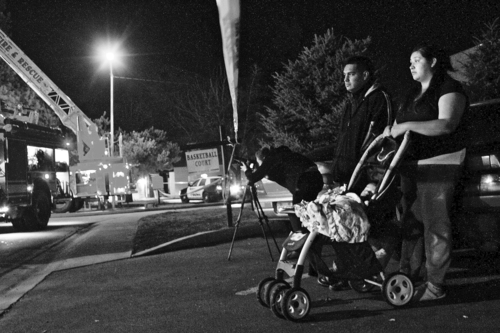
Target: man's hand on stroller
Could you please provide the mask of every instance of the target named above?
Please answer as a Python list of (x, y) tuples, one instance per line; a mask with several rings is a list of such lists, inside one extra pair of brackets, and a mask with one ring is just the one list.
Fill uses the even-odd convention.
[(363, 190), (360, 195), (361, 200), (363, 201), (366, 206), (368, 206), (370, 197), (375, 193), (376, 188), (376, 184), (374, 183), (368, 183), (366, 187)]

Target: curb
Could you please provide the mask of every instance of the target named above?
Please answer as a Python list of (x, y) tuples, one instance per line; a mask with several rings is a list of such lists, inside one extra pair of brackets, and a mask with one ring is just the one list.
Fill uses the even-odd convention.
[[(231, 242), (235, 231), (235, 226), (213, 231), (202, 232), (177, 239), (154, 247), (149, 249), (134, 253), (131, 256), (132, 258), (141, 256), (159, 254), (167, 252), (182, 250), (193, 248), (216, 245)], [(239, 226), (236, 232), (235, 240), (237, 240), (261, 236), (263, 237), (263, 233), (259, 222), (251, 225)], [(273, 219), (269, 221), (269, 226), (273, 235), (288, 235), (289, 229), (288, 219)], [(264, 226), (268, 238), (272, 243), (272, 237), (269, 233), (267, 228)]]
[[(76, 216), (84, 216), (107, 215), (129, 213), (142, 212), (149, 211), (182, 210), (202, 208), (201, 206), (199, 206), (188, 204), (164, 204), (155, 206), (151, 205), (135, 205), (125, 206), (118, 208), (113, 209), (97, 210), (80, 210), (76, 212), (56, 213), (52, 213), (51, 216), (55, 218), (59, 218), (67, 216), (75, 217)], [(219, 203), (209, 203), (202, 207), (216, 206), (221, 204)]]

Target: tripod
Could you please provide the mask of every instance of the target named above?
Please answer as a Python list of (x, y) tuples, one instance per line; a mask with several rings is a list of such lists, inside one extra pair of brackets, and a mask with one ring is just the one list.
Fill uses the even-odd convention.
[(269, 225), (269, 221), (267, 216), (265, 215), (261, 205), (257, 197), (255, 185), (251, 185), (247, 184), (245, 191), (243, 195), (241, 206), (237, 221), (235, 223), (235, 227), (231, 244), (227, 260), (230, 261), (231, 255), (239, 225), (241, 221), (242, 216), (244, 207), (248, 193), (250, 193), (251, 199), (252, 209), (255, 209), (258, 217), (258, 222), (260, 226), (266, 241), (270, 256), (271, 256), (271, 261), (274, 261), (273, 257), (266, 232), (264, 228), (264, 220), (270, 234), (273, 239), (277, 249), (278, 249), (278, 252), (281, 252), (275, 238)]

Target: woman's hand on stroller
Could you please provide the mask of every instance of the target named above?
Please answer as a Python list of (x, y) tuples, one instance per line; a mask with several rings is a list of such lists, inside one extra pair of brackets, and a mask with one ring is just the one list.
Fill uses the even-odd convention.
[(388, 126), (384, 129), (383, 136), (386, 137), (391, 136), (394, 138), (405, 134), (408, 130), (405, 123), (401, 124), (397, 124), (395, 121), (394, 125), (390, 126)]
[(387, 137), (391, 136), (391, 133), (392, 125), (387, 125), (389, 126), (386, 126), (383, 132), (383, 137)]

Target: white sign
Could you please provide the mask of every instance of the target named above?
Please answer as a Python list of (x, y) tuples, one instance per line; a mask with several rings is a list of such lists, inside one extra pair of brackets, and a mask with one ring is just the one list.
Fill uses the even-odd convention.
[(200, 173), (219, 172), (219, 162), (218, 153), (216, 148), (212, 149), (196, 150), (186, 152), (187, 169), (189, 174), (196, 173)]

